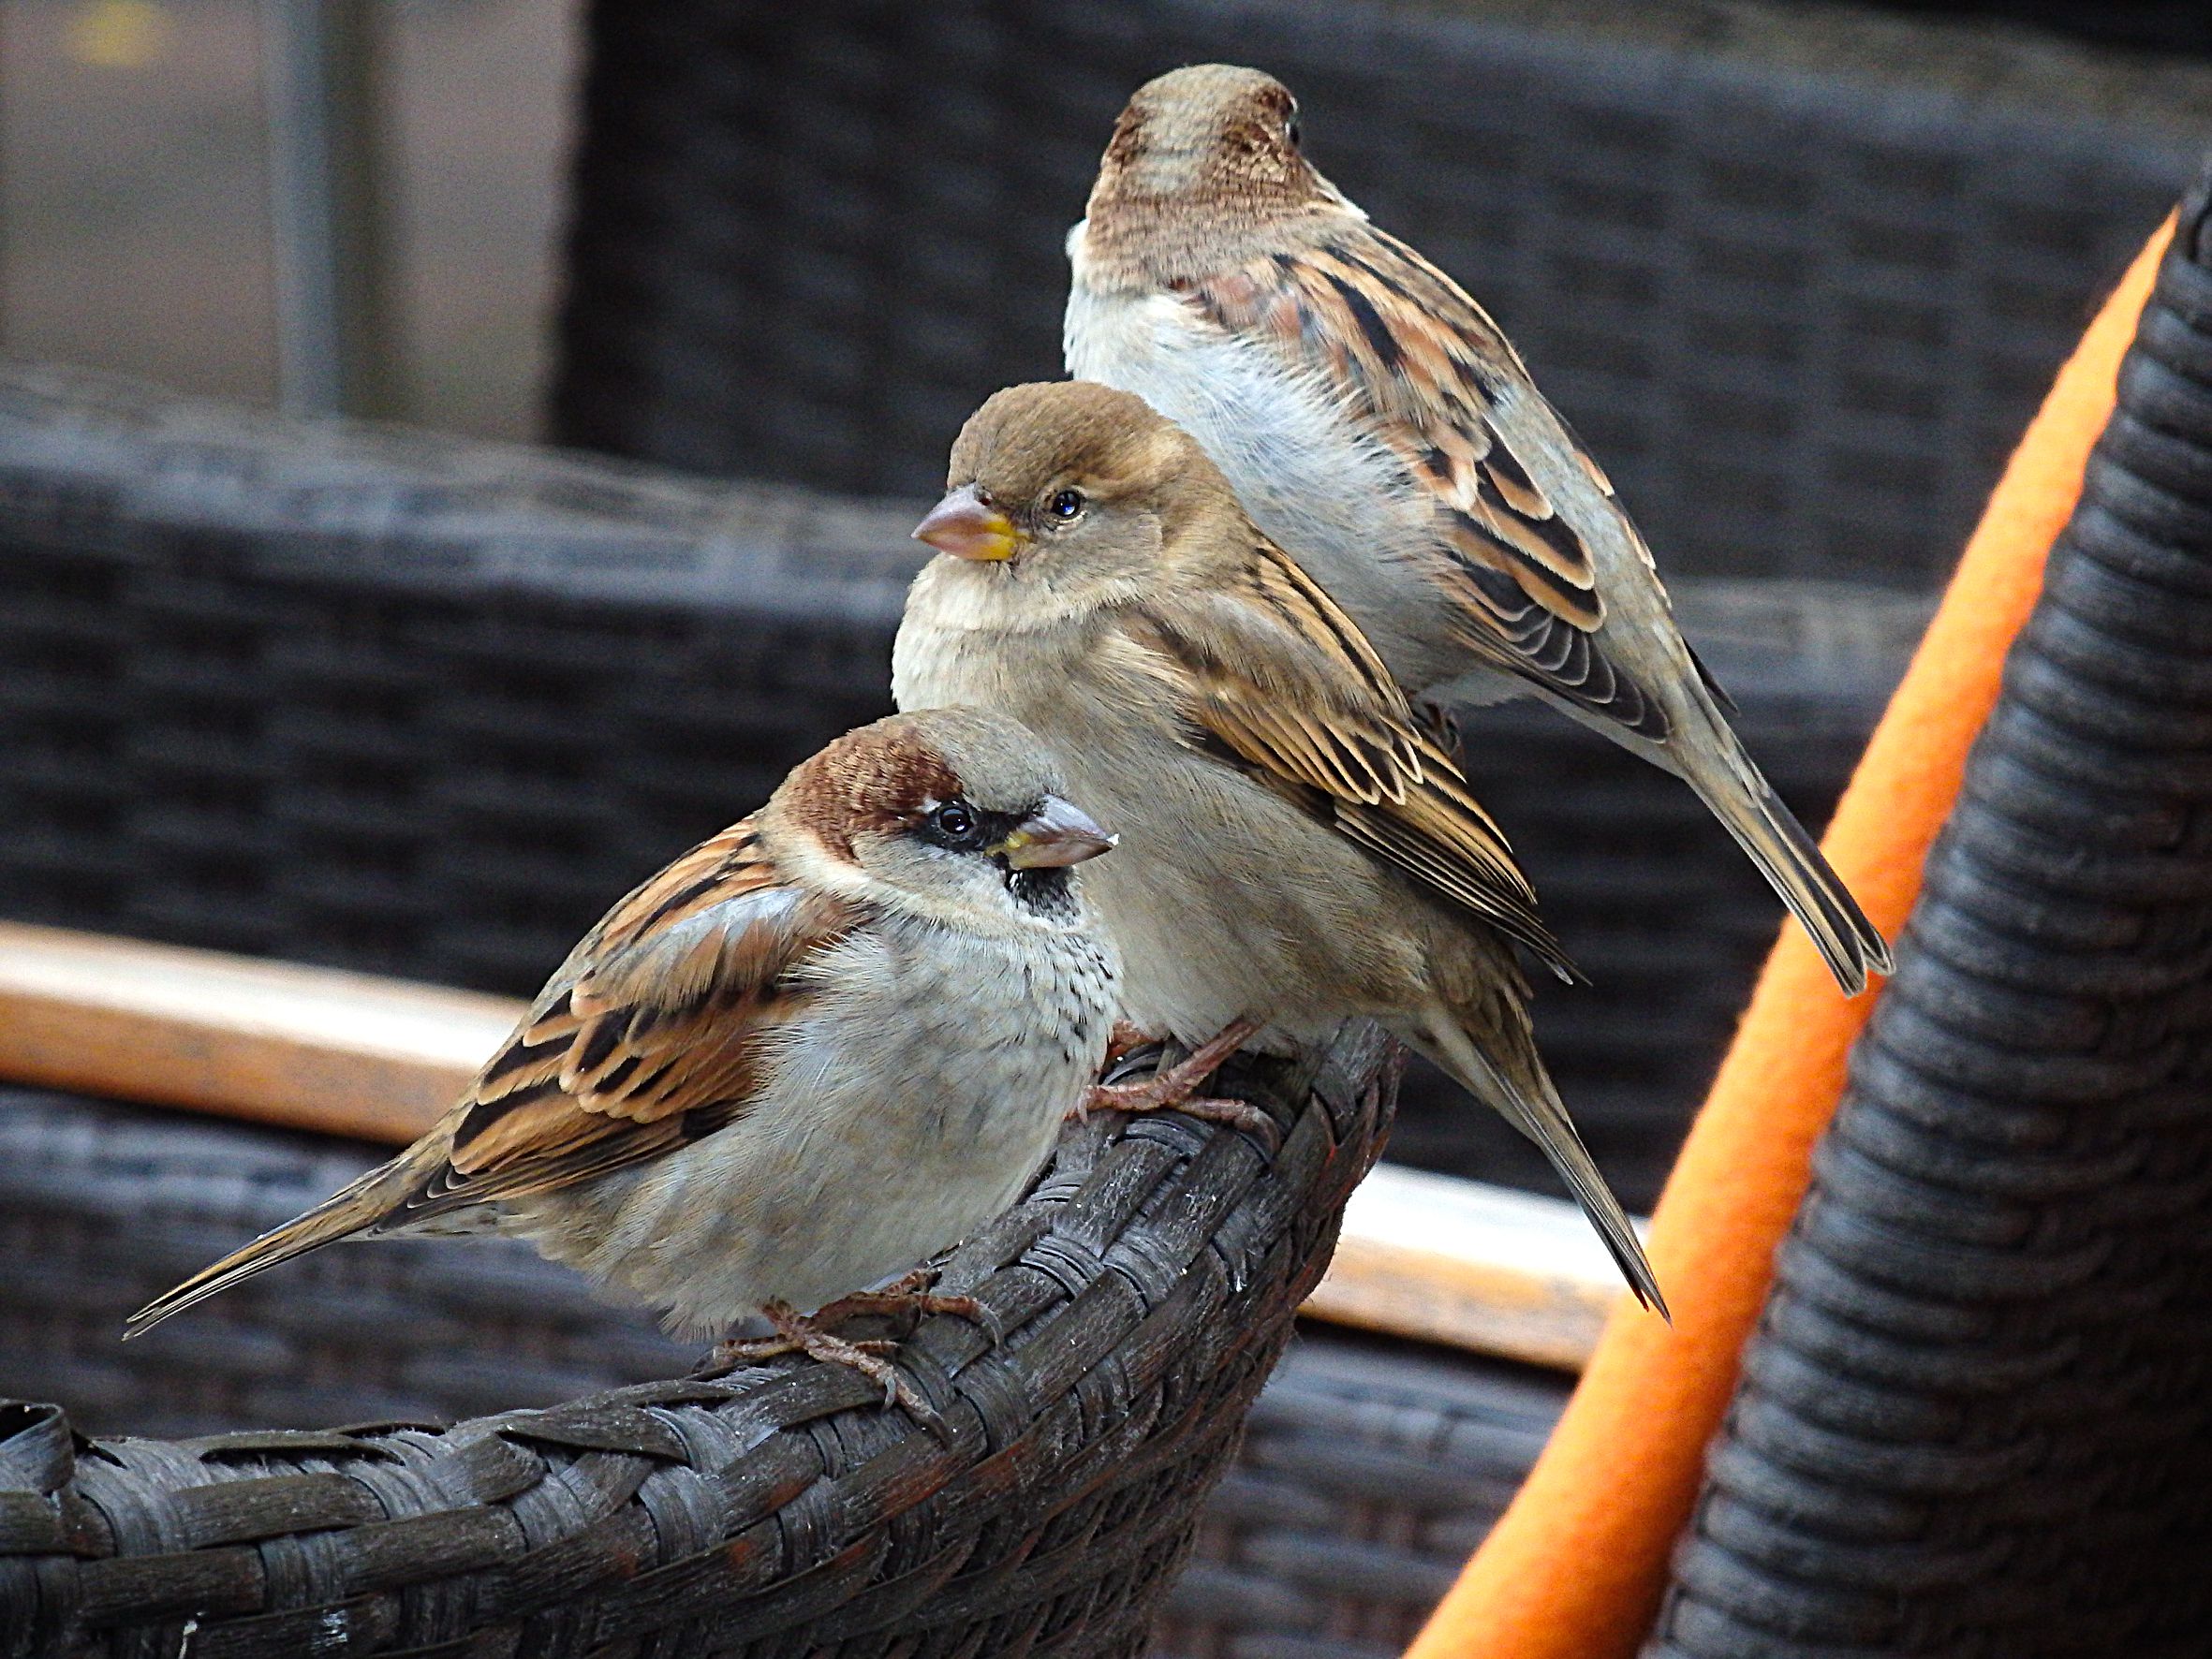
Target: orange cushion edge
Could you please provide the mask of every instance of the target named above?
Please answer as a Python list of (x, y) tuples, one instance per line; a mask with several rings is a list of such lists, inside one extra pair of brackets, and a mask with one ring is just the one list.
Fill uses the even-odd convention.
[[(1633, 1654), (1653, 1624), (1674, 1547), (1696, 1499), (1706, 1446), (1732, 1397), (1739, 1355), (1764, 1301), (1774, 1253), (1805, 1195), (1810, 1153), (1840, 1094), (1849, 1048), (1871, 1011), (1876, 992), (1847, 1003), (1795, 927), (1785, 929), (1654, 1214), (1649, 1251), (1677, 1317), (1673, 1329), (1622, 1301), (1528, 1480), (1409, 1650), (1408, 1659), (1607, 1659)], [(2005, 652), (2039, 595), (2045, 555), (2074, 507), (2087, 459), (2113, 407), (2116, 376), (2174, 228), (2171, 217), (2137, 257), (2064, 367), (2004, 472), (1940, 606), (1840, 803), (1823, 848), (1880, 929), (1895, 940), (1918, 893), (1922, 864), (1957, 791), (1969, 749), (1996, 700)]]

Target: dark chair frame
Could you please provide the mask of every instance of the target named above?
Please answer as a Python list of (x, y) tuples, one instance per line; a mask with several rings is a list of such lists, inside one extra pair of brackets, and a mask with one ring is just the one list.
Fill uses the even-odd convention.
[(1824, 1139), (1710, 1469), (1648, 1659), (2045, 1656), (2203, 1654), (2212, 1636), (2212, 172), (2186, 199), (2070, 521), (2050, 552), (2041, 600), (2008, 658), (2001, 696), (1977, 743), (1882, 1000), (1853, 1050), (1849, 1086)]
[(1394, 1083), (1395, 1050), (1369, 1028), (1352, 1028), (1307, 1065), (1239, 1064), (1229, 1087), (1270, 1110), (1284, 1137), (1272, 1155), (1245, 1135), (1180, 1118), (1098, 1118), (1071, 1129), (1033, 1195), (950, 1257), (941, 1283), (983, 1303), (1004, 1338), (951, 1314), (926, 1319), (897, 1353), (938, 1422), (886, 1408), (877, 1386), (848, 1368), (791, 1358), (715, 1379), (647, 1384), (565, 1404), (456, 1424), (228, 1434), (181, 1442), (81, 1440), (58, 1406), (0, 1405), (0, 1652), (288, 1659), (319, 1644), (369, 1653), (1134, 1655), (1143, 1650), (1157, 1602), (1187, 1552), (1201, 1503), (1236, 1451), (1245, 1414), (1289, 1341), (1294, 1312), (1325, 1268), (1344, 1201), (1381, 1148)]

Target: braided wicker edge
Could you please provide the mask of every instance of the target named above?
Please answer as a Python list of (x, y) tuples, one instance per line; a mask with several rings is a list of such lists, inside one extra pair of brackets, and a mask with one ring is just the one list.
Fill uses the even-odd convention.
[(1223, 1087), (1267, 1108), (1285, 1132), (1273, 1158), (1245, 1136), (1175, 1116), (1072, 1126), (1033, 1194), (949, 1258), (941, 1284), (977, 1296), (1003, 1328), (1004, 1342), (953, 1315), (928, 1319), (899, 1347), (898, 1361), (943, 1419), (936, 1433), (882, 1406), (873, 1385), (848, 1370), (792, 1358), (715, 1380), (656, 1383), (447, 1427), (385, 1424), (164, 1441), (81, 1439), (53, 1405), (0, 1404), (0, 1651), (244, 1659), (310, 1652), (782, 1653), (801, 1631), (809, 1652), (1135, 1653), (1158, 1599), (1187, 1549), (1198, 1504), (1235, 1450), (1245, 1413), (1288, 1341), (1296, 1307), (1325, 1268), (1345, 1198), (1378, 1156), (1394, 1101), (1398, 1052), (1371, 1027), (1353, 1026), (1308, 1063), (1238, 1062)]

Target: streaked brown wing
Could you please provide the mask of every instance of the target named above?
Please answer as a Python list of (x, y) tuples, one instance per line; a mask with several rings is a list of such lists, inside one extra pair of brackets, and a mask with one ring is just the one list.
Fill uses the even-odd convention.
[[(1259, 258), (1191, 288), (1187, 299), (1215, 326), (1262, 343), (1300, 368), (1317, 373), (1357, 419), (1393, 449), (1437, 505), (1440, 584), (1462, 624), (1467, 648), (1493, 663), (1656, 740), (1668, 730), (1663, 709), (1610, 659), (1594, 636), (1606, 616), (1595, 550), (1538, 483), (1529, 457), (1547, 447), (1585, 471), (1611, 504), (1611, 483), (1531, 384), (1519, 356), (1481, 305), (1412, 249), (1366, 225), (1355, 225), (1328, 245)], [(1613, 506), (1618, 527), (1649, 563), (1627, 517)]]
[(746, 820), (688, 852), (623, 899), (579, 946), (455, 1111), (449, 1159), (391, 1218), (393, 1224), (418, 1220), (467, 1206), (556, 1189), (678, 1147), (726, 1125), (744, 1112), (758, 1078), (764, 1042), (778, 1026), (803, 1010), (812, 993), (789, 982), (793, 968), (848, 931), (856, 918), (840, 903), (790, 887), (760, 851), (753, 820)]
[(1189, 718), (1235, 757), (1323, 813), (1338, 830), (1527, 947), (1563, 977), (1574, 972), (1538, 914), (1535, 896), (1501, 831), (1475, 800), (1457, 764), (1418, 726), (1415, 714), (1353, 621), (1279, 549), (1260, 541), (1233, 587), (1211, 597), (1188, 597), (1170, 615), (1146, 609), (1133, 612), (1133, 632), (1167, 664)]
[(1357, 626), (1294, 563), (1261, 542), (1241, 570), (1234, 590), (1185, 600), (1174, 622), (1144, 612), (1149, 643), (1174, 661), (1205, 725), (1238, 752), (1288, 780), (1348, 800), (1401, 800), (1421, 771), (1404, 697)]

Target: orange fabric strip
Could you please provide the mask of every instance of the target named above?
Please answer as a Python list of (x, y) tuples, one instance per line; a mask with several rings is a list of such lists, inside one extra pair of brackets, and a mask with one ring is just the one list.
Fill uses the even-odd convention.
[[(1810, 1153), (1842, 1090), (1848, 1050), (1871, 1011), (1875, 995), (1844, 1001), (1801, 932), (1786, 927), (1653, 1217), (1649, 1252), (1678, 1321), (1673, 1329), (1622, 1299), (1566, 1412), (1525, 1487), (1409, 1651), (1408, 1659), (1629, 1659), (1657, 1614), (1673, 1549), (1697, 1496), (1705, 1448), (1732, 1397), (1740, 1352), (1765, 1299), (1773, 1255), (1806, 1193)], [(1876, 924), (1894, 940), (1917, 897), (1923, 862), (1957, 791), (1969, 749), (1995, 702), (2007, 647), (2035, 603), (2047, 551), (2075, 506), (2086, 461), (2114, 405), (2116, 378), (2172, 231), (2171, 220), (2140, 254), (2067, 364), (2006, 470), (1937, 615), (1839, 806), (1823, 848)]]

